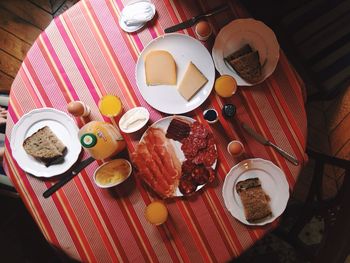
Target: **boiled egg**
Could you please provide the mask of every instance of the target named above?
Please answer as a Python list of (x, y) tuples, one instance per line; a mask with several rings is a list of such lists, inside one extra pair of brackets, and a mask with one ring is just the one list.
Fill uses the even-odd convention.
[(81, 102), (77, 101), (71, 101), (67, 106), (67, 111), (74, 116), (80, 116), (84, 115), (85, 111), (85, 107), (84, 106)]
[(236, 141), (232, 141), (228, 144), (227, 149), (230, 154), (230, 155), (235, 157), (240, 156), (243, 152), (244, 148), (243, 144), (239, 141), (235, 140)]
[(212, 32), (212, 30), (211, 26), (208, 22), (204, 21), (201, 21), (196, 24), (195, 31), (198, 38), (198, 39), (203, 40), (203, 41), (208, 39)]

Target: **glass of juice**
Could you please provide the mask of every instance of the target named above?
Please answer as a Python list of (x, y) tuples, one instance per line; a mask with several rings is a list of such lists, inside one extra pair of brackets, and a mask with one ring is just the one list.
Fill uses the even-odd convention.
[(162, 224), (165, 223), (168, 217), (168, 212), (167, 208), (164, 203), (165, 202), (159, 201), (153, 201), (146, 207), (145, 212), (145, 216), (147, 221), (152, 224), (157, 226)]
[(99, 109), (102, 115), (106, 116), (107, 117), (115, 117), (119, 115), (122, 111), (122, 103), (119, 97), (118, 97), (114, 95), (104, 95), (100, 100), (98, 104)]

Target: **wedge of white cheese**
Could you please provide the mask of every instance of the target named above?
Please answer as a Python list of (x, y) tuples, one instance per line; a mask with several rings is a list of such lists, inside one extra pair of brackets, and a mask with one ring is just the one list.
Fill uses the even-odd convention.
[(179, 93), (188, 101), (206, 84), (208, 80), (199, 70), (192, 62), (190, 62), (182, 79), (179, 84), (178, 89)]

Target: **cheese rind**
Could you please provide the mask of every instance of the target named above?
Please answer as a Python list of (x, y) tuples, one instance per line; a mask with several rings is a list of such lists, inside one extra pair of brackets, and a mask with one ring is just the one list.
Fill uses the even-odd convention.
[(181, 95), (188, 101), (206, 84), (208, 80), (199, 70), (192, 62), (190, 62), (182, 79), (178, 87), (178, 90)]
[(166, 51), (162, 50), (155, 50), (148, 53), (145, 58), (145, 66), (146, 80), (146, 84), (150, 86), (159, 85), (176, 85), (177, 81), (176, 65), (175, 61), (170, 53)]

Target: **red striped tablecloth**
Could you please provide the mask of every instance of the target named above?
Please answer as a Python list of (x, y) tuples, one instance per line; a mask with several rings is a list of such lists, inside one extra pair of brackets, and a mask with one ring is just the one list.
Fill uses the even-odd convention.
[[(136, 61), (141, 51), (150, 41), (163, 33), (165, 28), (218, 5), (222, 1), (198, 0), (189, 1), (171, 0), (154, 0), (158, 15), (145, 30), (132, 34), (124, 33), (117, 24), (124, 2), (120, 0), (83, 0), (52, 22), (32, 46), (12, 86), (6, 135), (5, 168), (30, 212), (49, 242), (60, 248), (70, 256), (85, 262), (171, 262), (224, 262), (237, 256), (259, 239), (276, 223), (263, 227), (248, 227), (235, 220), (225, 208), (221, 192), (225, 175), (238, 160), (230, 157), (226, 151), (227, 140), (220, 129), (212, 129), (217, 141), (219, 158), (216, 182), (191, 198), (182, 198), (167, 201), (170, 217), (164, 226), (155, 227), (146, 222), (143, 209), (153, 198), (133, 176), (123, 186), (110, 191), (97, 188), (92, 181), (92, 174), (101, 162), (95, 162), (82, 171), (78, 176), (50, 198), (45, 200), (41, 195), (53, 182), (40, 180), (23, 172), (12, 157), (9, 143), (12, 128), (22, 115), (35, 108), (52, 107), (65, 112), (67, 103), (73, 100), (82, 100), (92, 107), (91, 119), (103, 120), (96, 105), (103, 94), (116, 94), (122, 99), (125, 110), (141, 105), (150, 111), (152, 122), (165, 116), (149, 106), (143, 99), (137, 88), (134, 75)], [(256, 87), (241, 88), (238, 94), (225, 101), (233, 103), (238, 107), (237, 117), (303, 161), (306, 137), (306, 120), (300, 84), (296, 75), (282, 52), (281, 57), (273, 76)], [(228, 136), (242, 140), (249, 155), (269, 159), (283, 169), (292, 190), (302, 166), (293, 166), (270, 148), (263, 146), (244, 133), (237, 125), (222, 121), (223, 126)], [(216, 35), (220, 28), (235, 18), (247, 16), (235, 1), (231, 2), (229, 11), (210, 19)], [(204, 104), (189, 115), (203, 123), (202, 110), (211, 106), (220, 111), (224, 101), (213, 93)], [(133, 152), (139, 138), (126, 136), (129, 151)], [(87, 120), (77, 118), (76, 121), (80, 128)], [(183, 32), (194, 37), (193, 28)], [(213, 43), (213, 39), (205, 43), (210, 47)]]

